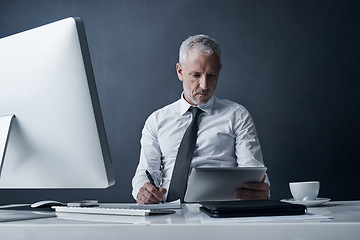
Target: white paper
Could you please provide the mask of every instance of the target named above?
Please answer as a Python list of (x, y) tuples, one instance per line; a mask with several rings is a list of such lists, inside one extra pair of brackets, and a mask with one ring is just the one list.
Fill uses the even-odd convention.
[(181, 203), (179, 198), (178, 200), (177, 200), (170, 202), (155, 204), (151, 204), (139, 205), (135, 203), (103, 203), (99, 204), (99, 207), (118, 208), (122, 208), (139, 209), (180, 209), (181, 207)]
[(177, 200), (169, 202), (162, 203), (156, 204), (150, 204), (140, 205), (136, 204), (133, 208), (142, 209), (179, 209), (181, 208), (181, 204), (180, 199)]

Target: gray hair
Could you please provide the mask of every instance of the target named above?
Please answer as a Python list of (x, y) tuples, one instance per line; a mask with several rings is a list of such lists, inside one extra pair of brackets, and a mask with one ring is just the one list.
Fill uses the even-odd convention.
[(220, 61), (221, 63), (221, 53), (219, 44), (212, 38), (206, 35), (200, 34), (192, 36), (191, 36), (184, 41), (182, 43), (180, 47), (179, 54), (179, 63), (182, 65), (186, 60), (188, 53), (191, 49), (195, 49), (196, 51), (200, 53), (204, 53), (210, 55), (214, 54), (214, 53), (218, 55)]

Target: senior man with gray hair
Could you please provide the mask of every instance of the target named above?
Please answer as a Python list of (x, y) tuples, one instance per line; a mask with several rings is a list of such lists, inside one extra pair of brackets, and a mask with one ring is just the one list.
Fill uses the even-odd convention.
[[(142, 132), (140, 160), (134, 177), (132, 181), (133, 191), (132, 193), (138, 204), (153, 204), (168, 200), (179, 198), (183, 201), (188, 177), (186, 173), (178, 173), (184, 161), (190, 161), (186, 164), (189, 168), (202, 167), (251, 167), (264, 166), (261, 150), (253, 121), (249, 113), (242, 105), (228, 100), (220, 99), (214, 96), (221, 68), (221, 52), (218, 43), (208, 36), (199, 34), (188, 38), (181, 45), (179, 53), (179, 61), (176, 65), (177, 76), (183, 85), (183, 91), (179, 100), (160, 109), (151, 114), (146, 121)], [(234, 196), (241, 200), (247, 200), (268, 199), (270, 189), (268, 179), (266, 175), (262, 183), (248, 183), (241, 189), (234, 189)], [(150, 184), (146, 171), (150, 172), (154, 182)], [(179, 182), (184, 184), (183, 189), (178, 189)]]

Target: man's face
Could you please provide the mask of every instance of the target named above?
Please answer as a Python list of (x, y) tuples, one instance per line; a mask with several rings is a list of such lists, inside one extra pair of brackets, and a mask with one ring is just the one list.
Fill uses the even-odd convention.
[(181, 65), (177, 63), (176, 67), (179, 80), (183, 82), (184, 97), (186, 101), (192, 105), (196, 105), (205, 104), (213, 95), (215, 91), (221, 67), (219, 57), (215, 54), (210, 55), (205, 53), (199, 53), (195, 50), (190, 50), (184, 63)]

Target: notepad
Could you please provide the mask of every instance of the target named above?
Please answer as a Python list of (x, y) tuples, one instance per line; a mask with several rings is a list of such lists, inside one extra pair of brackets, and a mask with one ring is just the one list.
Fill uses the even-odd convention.
[(181, 209), (181, 204), (180, 200), (176, 200), (176, 201), (164, 203), (165, 204), (152, 204), (140, 205), (133, 203), (102, 203), (95, 207), (77, 207), (61, 206), (57, 206), (51, 207), (58, 213), (68, 213), (89, 214), (108, 215), (131, 216), (144, 216), (164, 214), (168, 214), (175, 213), (175, 209)]
[(97, 207), (75, 207), (59, 206), (55, 206), (57, 207), (52, 207), (55, 209), (56, 213), (68, 213), (89, 214), (111, 215), (139, 216), (147, 216), (157, 214), (168, 214), (175, 213), (175, 210), (167, 209), (146, 209), (124, 208), (119, 208)]

